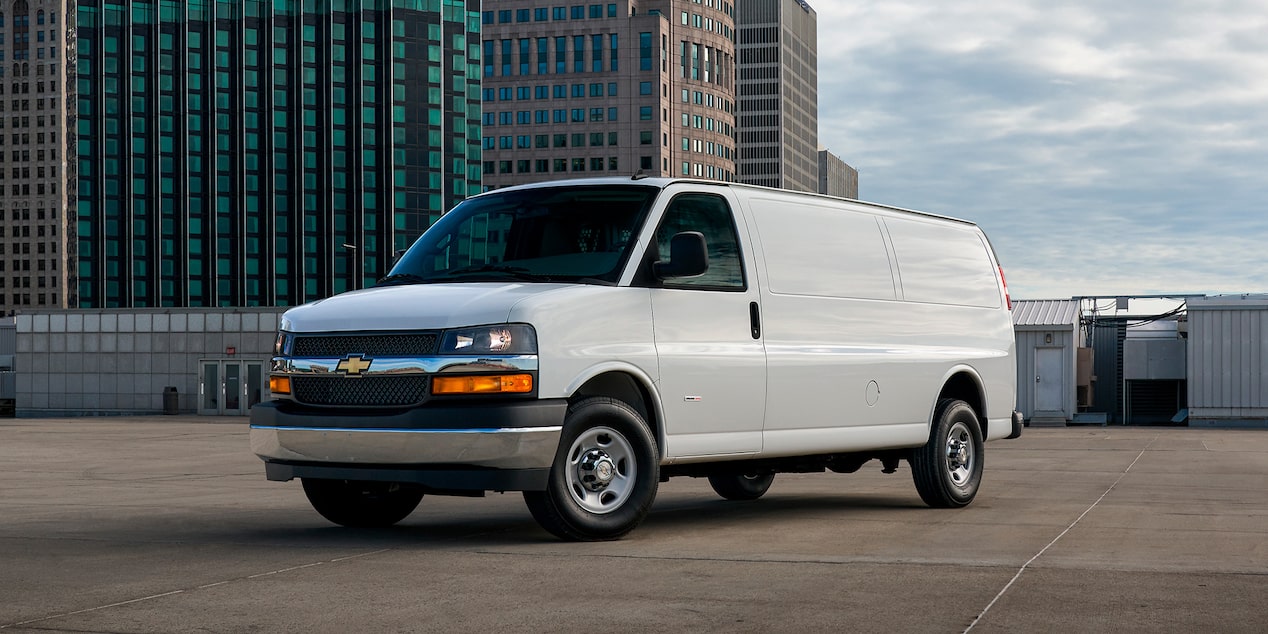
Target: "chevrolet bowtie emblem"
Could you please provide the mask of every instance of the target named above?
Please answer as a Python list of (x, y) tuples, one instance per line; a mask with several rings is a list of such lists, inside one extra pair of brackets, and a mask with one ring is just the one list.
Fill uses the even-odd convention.
[(350, 356), (338, 362), (336, 369), (338, 371), (343, 372), (349, 375), (358, 375), (369, 369), (374, 359), (365, 359), (359, 356)]

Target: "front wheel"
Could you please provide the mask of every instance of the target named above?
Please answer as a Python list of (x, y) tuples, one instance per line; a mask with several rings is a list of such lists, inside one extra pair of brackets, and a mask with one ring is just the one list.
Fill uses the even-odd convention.
[(532, 515), (543, 528), (560, 538), (573, 541), (610, 540), (620, 538), (635, 528), (646, 516), (656, 495), (659, 481), (659, 456), (655, 441), (643, 418), (626, 403), (605, 397), (591, 397), (571, 405), (566, 416), (559, 449), (553, 463), (546, 491), (524, 491), (524, 499)]
[(914, 450), (910, 458), (914, 482), (921, 498), (928, 506), (936, 508), (956, 508), (968, 505), (974, 498), (980, 484), (984, 463), (984, 443), (977, 415), (971, 407), (963, 401), (946, 399), (938, 403), (938, 414), (932, 427), (929, 441), (926, 445)]
[(423, 498), (423, 492), (416, 487), (398, 483), (388, 482), (338, 480), (303, 478), (302, 482), (304, 491), (314, 509), (325, 518), (333, 523), (348, 527), (371, 528), (392, 526), (413, 512)]
[(756, 500), (767, 492), (775, 477), (775, 473), (757, 474), (723, 473), (708, 476), (708, 480), (712, 488), (718, 495), (727, 500), (740, 501)]

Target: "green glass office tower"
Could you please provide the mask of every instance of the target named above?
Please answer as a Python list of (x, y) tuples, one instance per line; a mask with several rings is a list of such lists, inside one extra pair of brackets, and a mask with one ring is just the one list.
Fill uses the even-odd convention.
[(394, 252), (405, 247), (448, 208), (480, 187), (479, 0), (261, 0), (159, 2), (84, 0), (78, 3), (78, 169), (74, 283), (80, 307), (292, 305), (370, 284), (389, 267)]

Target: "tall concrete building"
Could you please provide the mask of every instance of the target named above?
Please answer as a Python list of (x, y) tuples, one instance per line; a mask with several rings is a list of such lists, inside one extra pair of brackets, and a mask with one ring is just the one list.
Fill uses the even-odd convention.
[(857, 199), (859, 195), (857, 170), (846, 163), (842, 159), (826, 149), (819, 149), (818, 154), (818, 166), (819, 178), (818, 193), (847, 198)]
[(812, 192), (818, 192), (817, 15), (805, 0), (746, 0), (737, 3), (737, 29), (739, 128), (737, 169), (740, 182)]
[(0, 0), (0, 316), (23, 310), (65, 308), (76, 303), (66, 259), (74, 245), (68, 239), (71, 232), (67, 222), (67, 210), (73, 208), (74, 190), (67, 183), (73, 183), (74, 68), (73, 63), (74, 3), (61, 0)]
[(186, 1), (82, 0), (78, 4), (78, 198), (74, 213), (75, 306), (86, 308), (292, 305), (373, 283), (389, 266), (394, 252), (407, 246), (446, 209), (479, 188), (479, 0), (190, 0)]
[(642, 172), (650, 176), (683, 176), (735, 181), (735, 3), (721, 0), (621, 0), (617, 2), (563, 5), (549, 0), (485, 0), (482, 13), (483, 79), (483, 186), (489, 188), (552, 179)]

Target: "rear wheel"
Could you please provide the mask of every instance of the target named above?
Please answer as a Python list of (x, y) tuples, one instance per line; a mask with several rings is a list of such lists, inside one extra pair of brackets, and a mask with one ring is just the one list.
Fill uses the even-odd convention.
[(707, 478), (714, 491), (724, 499), (736, 501), (744, 501), (758, 499), (767, 492), (775, 477), (774, 473), (758, 474), (723, 473), (711, 475)]
[(349, 527), (386, 527), (396, 524), (415, 510), (424, 495), (421, 490), (406, 484), (387, 482), (338, 480), (304, 478), (302, 482), (305, 493), (314, 509), (326, 519), (336, 524)]
[(966, 506), (973, 500), (979, 487), (984, 465), (984, 445), (978, 417), (973, 409), (964, 401), (946, 399), (939, 402), (938, 413), (931, 430), (930, 440), (926, 445), (913, 451), (910, 459), (915, 485), (922, 500), (932, 508), (954, 508)]
[(525, 491), (524, 498), (530, 512), (542, 527), (560, 538), (576, 541), (610, 540), (620, 538), (632, 530), (644, 519), (655, 497), (659, 481), (659, 456), (655, 441), (642, 417), (626, 403), (605, 397), (591, 397), (571, 405), (566, 416), (560, 444), (545, 491)]

